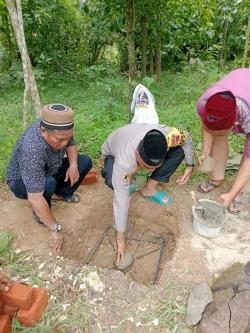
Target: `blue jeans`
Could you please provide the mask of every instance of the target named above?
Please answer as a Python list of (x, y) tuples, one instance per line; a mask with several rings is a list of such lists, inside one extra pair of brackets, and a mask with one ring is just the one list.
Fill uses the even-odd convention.
[[(62, 165), (58, 172), (55, 175), (46, 177), (46, 183), (44, 193), (44, 197), (47, 201), (50, 208), (51, 206), (51, 197), (55, 194), (65, 197), (69, 197), (73, 195), (73, 194), (77, 189), (86, 175), (92, 167), (92, 162), (90, 158), (86, 155), (78, 155), (78, 163), (79, 179), (71, 188), (70, 184), (70, 180), (64, 181), (66, 173), (69, 167), (69, 163), (68, 158), (64, 158)], [(27, 199), (27, 191), (22, 179), (17, 179), (11, 189), (15, 196), (21, 199)]]

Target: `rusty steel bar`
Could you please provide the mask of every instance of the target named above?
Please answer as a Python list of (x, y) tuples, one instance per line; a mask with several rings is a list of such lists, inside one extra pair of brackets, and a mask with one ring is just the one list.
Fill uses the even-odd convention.
[(111, 227), (112, 229), (112, 226), (108, 226), (97, 241), (96, 243), (90, 252), (87, 256), (83, 261), (83, 264), (87, 264), (89, 263), (96, 252), (101, 244), (103, 240), (107, 235), (108, 232)]

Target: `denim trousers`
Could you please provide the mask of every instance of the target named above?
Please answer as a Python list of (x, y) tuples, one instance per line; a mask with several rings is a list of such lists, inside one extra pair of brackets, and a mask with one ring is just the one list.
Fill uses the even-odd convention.
[[(77, 160), (78, 165), (79, 177), (78, 181), (72, 186), (70, 186), (70, 180), (64, 181), (67, 171), (69, 167), (69, 162), (68, 158), (64, 158), (62, 165), (58, 171), (55, 175), (46, 177), (46, 183), (44, 193), (44, 197), (47, 201), (50, 208), (51, 206), (51, 198), (54, 194), (59, 195), (63, 197), (68, 197), (72, 196), (79, 186), (86, 175), (92, 167), (92, 162), (90, 158), (86, 155), (78, 155), (78, 162)], [(14, 182), (14, 184), (11, 188), (11, 190), (15, 195), (17, 197), (21, 199), (27, 199), (27, 191), (22, 179), (19, 179)]]

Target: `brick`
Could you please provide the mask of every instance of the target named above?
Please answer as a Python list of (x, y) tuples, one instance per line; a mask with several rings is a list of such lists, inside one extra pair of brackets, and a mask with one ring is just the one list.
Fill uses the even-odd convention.
[(3, 304), (0, 300), (0, 315), (3, 314)]
[(19, 307), (15, 306), (5, 303), (3, 306), (3, 314), (8, 315), (11, 317), (14, 317), (17, 312), (19, 309)]
[(48, 294), (46, 290), (41, 288), (34, 288), (34, 294), (33, 301), (31, 306), (28, 310), (20, 309), (19, 310), (17, 314), (17, 318), (22, 325), (26, 326), (31, 327), (37, 324), (41, 318), (42, 314), (46, 307), (48, 302)]
[(9, 316), (7, 315), (0, 315), (0, 333), (11, 333), (11, 320)]
[(97, 176), (96, 171), (92, 170), (85, 176), (85, 178), (83, 180), (81, 184), (83, 185), (87, 185), (92, 184), (97, 182)]
[(27, 309), (31, 306), (33, 295), (33, 288), (23, 284), (12, 284), (9, 290), (10, 291), (2, 292), (0, 293), (1, 301), (4, 303), (6, 303), (19, 308)]

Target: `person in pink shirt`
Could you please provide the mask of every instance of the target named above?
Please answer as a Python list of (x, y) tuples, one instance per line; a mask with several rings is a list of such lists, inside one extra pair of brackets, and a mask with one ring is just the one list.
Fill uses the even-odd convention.
[(250, 68), (239, 68), (231, 72), (219, 81), (205, 91), (198, 101), (197, 108), (202, 124), (202, 150), (198, 160), (199, 165), (208, 155), (214, 158), (215, 162), (215, 167), (210, 175), (210, 179), (200, 184), (199, 189), (201, 192), (206, 193), (221, 185), (224, 179), (226, 165), (229, 153), (229, 148), (228, 139), (231, 132), (245, 134), (246, 138), (245, 147), (240, 166), (234, 182), (228, 192), (221, 195), (220, 198), (226, 208), (232, 213), (237, 214), (242, 210), (242, 191), (244, 187), (250, 179)]

